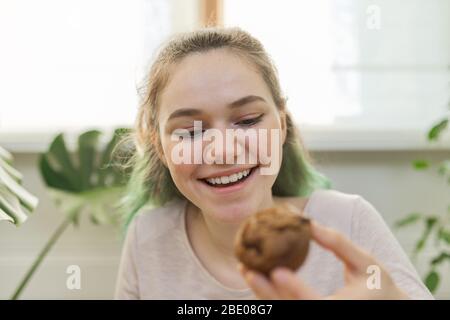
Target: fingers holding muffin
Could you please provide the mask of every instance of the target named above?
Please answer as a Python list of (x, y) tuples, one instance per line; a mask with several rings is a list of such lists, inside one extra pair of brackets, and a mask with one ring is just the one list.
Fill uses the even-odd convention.
[[(404, 292), (398, 288), (384, 267), (378, 263), (370, 254), (352, 242), (346, 237), (337, 231), (321, 225), (302, 216), (287, 207), (275, 207), (270, 209), (263, 210), (252, 215), (243, 223), (237, 234), (235, 242), (235, 253), (240, 262), (239, 269), (250, 287), (258, 298), (263, 299), (403, 299), (409, 298)], [(315, 290), (304, 283), (296, 272), (302, 266), (309, 252), (309, 245), (311, 238), (325, 249), (334, 253), (345, 265), (345, 285), (331, 296), (321, 297)], [(382, 278), (380, 290), (369, 290), (367, 283), (367, 271), (369, 266), (378, 266)]]

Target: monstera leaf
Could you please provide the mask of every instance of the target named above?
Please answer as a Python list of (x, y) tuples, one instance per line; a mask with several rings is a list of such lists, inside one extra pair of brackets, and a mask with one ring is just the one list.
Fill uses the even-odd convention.
[[(40, 168), (41, 174), (49, 190), (50, 195), (62, 212), (71, 217), (73, 222), (78, 223), (80, 215), (84, 212), (89, 215), (91, 220), (95, 223), (108, 224), (114, 224), (118, 222), (118, 210), (116, 210), (117, 201), (124, 190), (126, 182), (125, 172), (114, 162), (113, 152), (122, 136), (127, 133), (128, 129), (116, 129), (112, 138), (106, 146), (102, 148), (101, 133), (96, 130), (88, 131), (80, 135), (78, 139), (78, 149), (73, 152), (68, 151), (63, 134), (56, 136), (46, 153), (42, 154), (40, 161)], [(126, 152), (122, 152), (122, 156), (126, 157)]]
[(12, 166), (13, 157), (10, 153), (1, 147), (0, 148), (0, 220), (6, 220), (18, 226), (26, 220), (28, 216), (36, 207), (38, 203), (38, 199), (21, 186), (22, 174)]
[[(43, 260), (68, 226), (73, 224), (78, 225), (79, 218), (84, 213), (89, 214), (91, 222), (105, 224), (116, 224), (119, 220), (118, 201), (125, 189), (127, 173), (118, 164), (122, 161), (126, 162), (131, 153), (131, 149), (127, 150), (127, 145), (118, 146), (119, 140), (130, 130), (121, 128), (115, 130), (114, 134), (110, 141), (105, 145), (101, 141), (101, 132), (94, 130), (81, 134), (78, 139), (78, 148), (73, 152), (69, 152), (65, 142), (63, 134), (59, 134), (52, 142), (47, 152), (41, 155), (39, 163), (40, 172), (52, 198), (58, 207), (66, 216), (48, 240), (21, 281), (10, 299), (18, 299), (24, 289)], [(31, 200), (22, 195), (24, 204), (29, 204)]]

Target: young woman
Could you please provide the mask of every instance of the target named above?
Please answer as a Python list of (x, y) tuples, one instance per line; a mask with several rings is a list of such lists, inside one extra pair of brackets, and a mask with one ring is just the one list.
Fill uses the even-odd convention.
[[(375, 208), (360, 196), (328, 190), (326, 179), (312, 168), (286, 106), (275, 67), (259, 41), (240, 28), (209, 28), (175, 36), (160, 49), (149, 74), (145, 96), (138, 115), (135, 133), (136, 153), (127, 201), (130, 206), (129, 224), (121, 261), (115, 297), (119, 299), (313, 299), (325, 298), (348, 299), (423, 299), (432, 298), (398, 243)], [(241, 222), (252, 213), (278, 204), (287, 204), (312, 219), (313, 241), (305, 264), (296, 272), (281, 268), (275, 269), (268, 278), (239, 265), (233, 253), (234, 236)], [(174, 161), (174, 151), (180, 143), (172, 134), (182, 129), (188, 134), (182, 140), (200, 141), (201, 151), (209, 145), (201, 138), (209, 129), (224, 133), (227, 129), (278, 130), (280, 138), (269, 138), (267, 146), (275, 147), (280, 159), (273, 174), (261, 174), (267, 163), (263, 163), (259, 146), (255, 163), (231, 163), (222, 161), (238, 143), (241, 150), (250, 152), (250, 139), (213, 147), (213, 162), (189, 163)], [(146, 203), (151, 203), (157, 208), (145, 209)]]

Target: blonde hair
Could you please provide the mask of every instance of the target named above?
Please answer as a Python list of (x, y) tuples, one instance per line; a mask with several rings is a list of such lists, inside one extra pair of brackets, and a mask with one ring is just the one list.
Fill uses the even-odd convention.
[(127, 195), (124, 200), (127, 215), (126, 224), (130, 222), (139, 209), (150, 202), (155, 206), (159, 206), (174, 198), (185, 198), (176, 187), (167, 168), (160, 159), (161, 149), (158, 121), (159, 99), (169, 79), (172, 70), (182, 59), (191, 54), (205, 52), (215, 49), (226, 49), (244, 59), (256, 68), (269, 88), (273, 99), (278, 109), (286, 114), (286, 125), (287, 133), (285, 142), (283, 146), (283, 157), (280, 170), (272, 189), (273, 194), (279, 196), (302, 196), (309, 195), (315, 188), (329, 188), (329, 181), (310, 165), (311, 159), (303, 146), (297, 129), (290, 115), (286, 109), (286, 99), (283, 95), (279, 83), (277, 70), (275, 66), (261, 43), (247, 32), (237, 27), (226, 28), (209, 27), (191, 32), (178, 34), (169, 39), (159, 50), (143, 87), (142, 102), (139, 109), (132, 138), (135, 145), (135, 152), (132, 158), (132, 171), (128, 186)]

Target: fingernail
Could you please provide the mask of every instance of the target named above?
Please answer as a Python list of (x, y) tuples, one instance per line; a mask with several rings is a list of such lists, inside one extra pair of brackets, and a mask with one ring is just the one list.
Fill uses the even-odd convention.
[(251, 272), (247, 272), (244, 276), (246, 281), (250, 284), (251, 284), (253, 280), (253, 276)]
[(285, 283), (290, 281), (288, 270), (280, 268), (278, 268), (272, 272), (272, 276), (273, 280), (274, 280), (281, 283)]
[(252, 284), (257, 286), (261, 284), (262, 281), (261, 276), (260, 276), (254, 272), (248, 271), (247, 278), (248, 282), (252, 283)]

